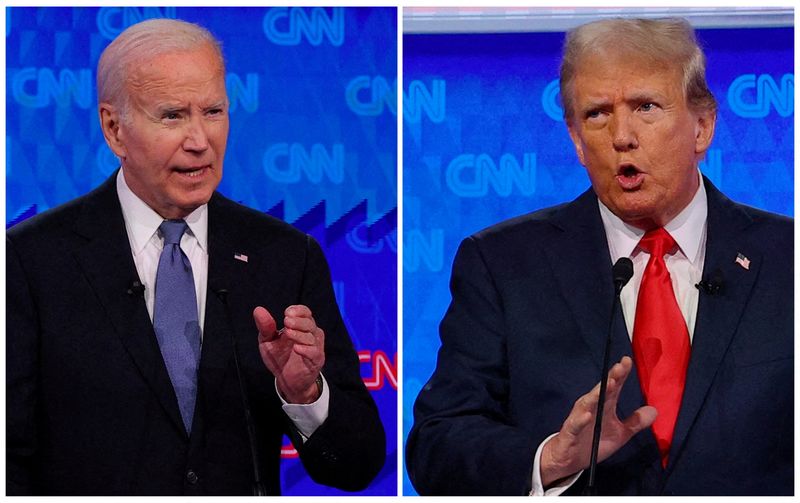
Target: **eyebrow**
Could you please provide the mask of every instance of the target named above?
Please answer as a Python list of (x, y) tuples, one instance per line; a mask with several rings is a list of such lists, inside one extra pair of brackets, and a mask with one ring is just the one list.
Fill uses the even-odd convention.
[(164, 103), (159, 103), (155, 105), (156, 110), (161, 112), (166, 111), (177, 111), (184, 110), (188, 108), (185, 104), (177, 102), (162, 102)]
[[(166, 102), (164, 103), (160, 103), (156, 105), (156, 110), (160, 113), (171, 112), (186, 111), (191, 109), (191, 106), (183, 103), (175, 102)], [(227, 101), (225, 100), (219, 100), (206, 105), (199, 105), (200, 110), (207, 110), (217, 108), (225, 108)]]
[(646, 91), (638, 91), (626, 96), (625, 101), (630, 102), (635, 102), (639, 103), (649, 101), (664, 101), (664, 96), (658, 92)]
[(227, 104), (227, 100), (219, 100), (207, 105), (200, 107), (204, 110), (206, 110), (216, 108), (225, 108), (226, 104)]
[(611, 101), (602, 97), (597, 99), (589, 99), (586, 103), (582, 104), (578, 107), (580, 113), (584, 114), (590, 111), (607, 107), (611, 105)]

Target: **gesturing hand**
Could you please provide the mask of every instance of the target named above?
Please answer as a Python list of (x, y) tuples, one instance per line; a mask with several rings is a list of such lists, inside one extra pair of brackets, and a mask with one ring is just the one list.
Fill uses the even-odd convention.
[(288, 403), (311, 403), (318, 399), (320, 394), (316, 381), (325, 362), (324, 345), (324, 331), (317, 326), (309, 308), (303, 305), (288, 306), (284, 313), (284, 328), (277, 332), (275, 320), (265, 308), (258, 306), (253, 312), (253, 317), (259, 333), (258, 338), (259, 350), (264, 364), (276, 378), (278, 390)]
[[(541, 464), (541, 472), (542, 482), (545, 488), (557, 480), (576, 473), (589, 465), (593, 432), (598, 401), (600, 384), (598, 383), (591, 391), (577, 400), (558, 434), (549, 440), (542, 449)], [(621, 422), (616, 413), (617, 404), (621, 389), (632, 368), (632, 360), (626, 356), (609, 370), (605, 405), (603, 411), (602, 431), (598, 451), (598, 462), (607, 458), (627, 443), (635, 434), (652, 425), (657, 415), (656, 409), (651, 406), (644, 406), (633, 412), (630, 417)]]

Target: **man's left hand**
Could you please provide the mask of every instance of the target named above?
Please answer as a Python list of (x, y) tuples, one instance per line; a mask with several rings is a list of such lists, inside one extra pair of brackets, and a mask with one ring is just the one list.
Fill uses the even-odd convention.
[(274, 318), (265, 308), (258, 306), (253, 312), (254, 321), (259, 332), (258, 338), (259, 350), (264, 364), (276, 378), (278, 390), (287, 402), (303, 404), (312, 403), (320, 397), (320, 391), (316, 382), (325, 361), (324, 346), (324, 332), (316, 324), (310, 309), (303, 305), (288, 306), (284, 313), (284, 328), (277, 330)]

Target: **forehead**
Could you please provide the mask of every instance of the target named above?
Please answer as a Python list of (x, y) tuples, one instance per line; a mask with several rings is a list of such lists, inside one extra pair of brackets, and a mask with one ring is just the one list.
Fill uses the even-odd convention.
[(224, 67), (217, 52), (208, 44), (194, 49), (161, 53), (133, 63), (126, 84), (127, 91), (135, 98), (180, 96), (189, 93), (214, 99), (214, 95), (225, 94), (225, 82)]
[(589, 53), (579, 60), (573, 82), (573, 91), (575, 98), (579, 99), (583, 96), (595, 94), (618, 94), (633, 91), (644, 91), (651, 90), (656, 92), (673, 94), (677, 92), (682, 94), (683, 84), (683, 77), (681, 69), (677, 65), (667, 61), (655, 61), (642, 55), (626, 54)]

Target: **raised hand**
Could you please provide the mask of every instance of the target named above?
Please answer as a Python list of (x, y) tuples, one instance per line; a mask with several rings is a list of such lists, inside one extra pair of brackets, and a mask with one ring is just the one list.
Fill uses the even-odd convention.
[[(599, 382), (591, 391), (578, 399), (557, 435), (549, 440), (542, 449), (541, 470), (542, 484), (546, 487), (558, 480), (576, 473), (588, 467), (590, 459), (592, 438), (599, 395)], [(634, 435), (653, 424), (658, 413), (653, 406), (644, 406), (636, 410), (626, 420), (619, 420), (616, 411), (618, 399), (622, 388), (632, 368), (632, 360), (626, 356), (609, 370), (598, 456), (598, 462), (607, 458), (627, 443)]]
[(277, 330), (275, 320), (265, 308), (258, 306), (253, 312), (253, 317), (259, 333), (258, 338), (259, 350), (264, 364), (276, 378), (278, 390), (288, 403), (312, 403), (320, 397), (320, 389), (316, 381), (325, 362), (324, 343), (324, 332), (316, 324), (310, 309), (303, 305), (293, 305), (284, 310), (284, 328)]

